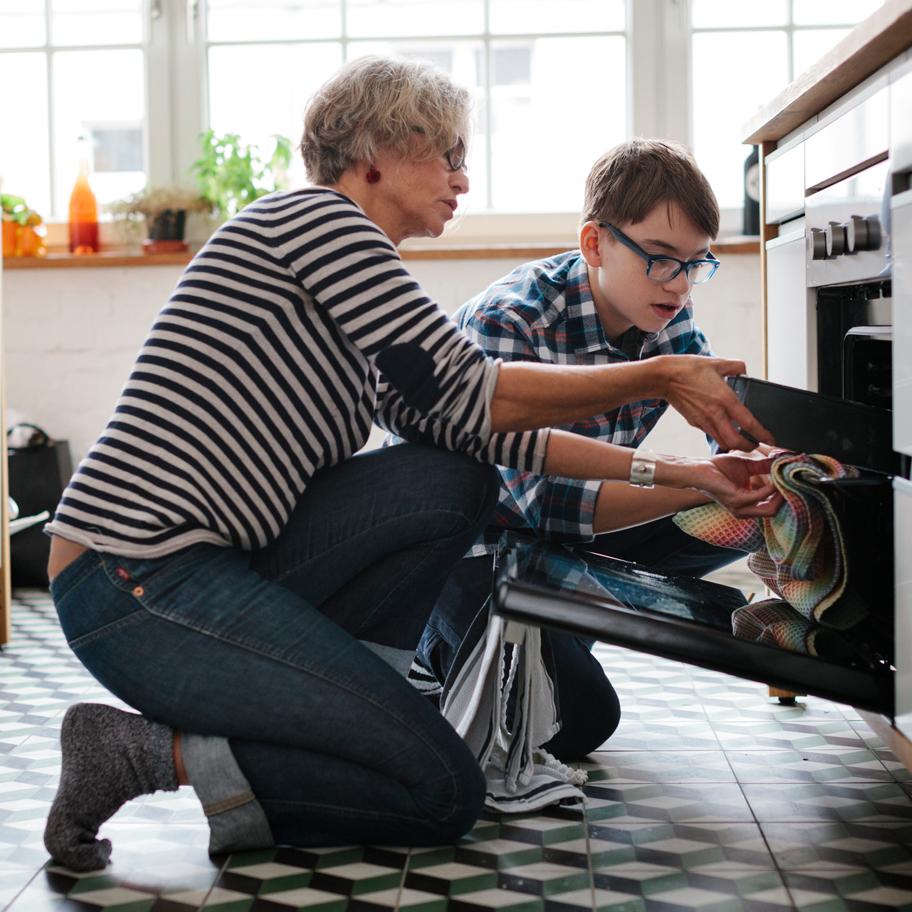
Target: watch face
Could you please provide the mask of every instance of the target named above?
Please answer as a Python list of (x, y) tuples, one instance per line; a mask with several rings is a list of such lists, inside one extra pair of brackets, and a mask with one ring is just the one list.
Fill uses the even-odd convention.
[(754, 163), (747, 171), (745, 175), (745, 191), (748, 197), (754, 201), (759, 201), (759, 165)]

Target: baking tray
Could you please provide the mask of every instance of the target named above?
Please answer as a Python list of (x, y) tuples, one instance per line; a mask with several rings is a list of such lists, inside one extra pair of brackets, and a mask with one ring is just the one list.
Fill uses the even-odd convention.
[(844, 463), (864, 467), (893, 475), (899, 470), (899, 456), (892, 449), (892, 411), (746, 376), (740, 375), (726, 379), (743, 403), (773, 435), (778, 446), (804, 453), (829, 455)]

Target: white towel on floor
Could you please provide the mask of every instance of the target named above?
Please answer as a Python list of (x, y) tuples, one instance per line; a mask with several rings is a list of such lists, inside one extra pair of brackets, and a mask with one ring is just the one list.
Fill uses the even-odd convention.
[[(491, 615), (483, 634), (461, 663), (450, 673), (444, 693), (441, 711), (474, 753), (487, 778), (486, 806), (502, 812), (517, 813), (531, 811), (569, 799), (583, 800), (582, 786), (588, 774), (564, 765), (542, 748), (560, 729), (554, 685), (547, 672), (542, 654), (540, 630)], [(507, 729), (506, 712), (510, 693), (515, 687), (516, 693), (512, 731)], [(508, 642), (513, 646), (507, 680), (503, 676)]]

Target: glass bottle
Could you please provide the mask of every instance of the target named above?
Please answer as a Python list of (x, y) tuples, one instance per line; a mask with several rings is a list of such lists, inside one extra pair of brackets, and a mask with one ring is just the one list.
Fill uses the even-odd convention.
[(80, 161), (78, 175), (70, 197), (69, 206), (69, 251), (74, 254), (90, 254), (99, 252), (98, 225), (98, 210), (97, 201), (89, 183), (89, 172), (88, 159), (84, 156)]

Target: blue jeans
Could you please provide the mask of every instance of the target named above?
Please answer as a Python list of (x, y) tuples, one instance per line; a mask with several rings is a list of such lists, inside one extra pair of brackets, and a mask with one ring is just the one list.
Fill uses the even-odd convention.
[(140, 560), (89, 551), (79, 557), (53, 580), (51, 589), (65, 635), (77, 656), (103, 685), (142, 714), (182, 732), (187, 772), (210, 817), (212, 852), (279, 843), (304, 846), (359, 843), (430, 844), (451, 842), (472, 826), (484, 802), (484, 779), (473, 756), (442, 716), (402, 677), (446, 575), (486, 524), (496, 500), (497, 476), (492, 468), (441, 450), (407, 445), (368, 453), (317, 474), (276, 542), (254, 554), (203, 544), (159, 559)]
[[(600, 747), (614, 732), (620, 720), (620, 705), (615, 691), (599, 662), (591, 653), (594, 640), (555, 630), (542, 630), (543, 643), (549, 644), (552, 653), (561, 729), (544, 747), (563, 761), (579, 760)], [(742, 552), (706, 544), (684, 533), (668, 517), (617, 532), (604, 534), (580, 546), (580, 550), (595, 552), (638, 563), (664, 574), (700, 577), (744, 556)], [(419, 643), (418, 656), (422, 663), (433, 672), (441, 684), (445, 681), (458, 649), (474, 618), (492, 591), (493, 577), (492, 557), (465, 558), (450, 574)]]

